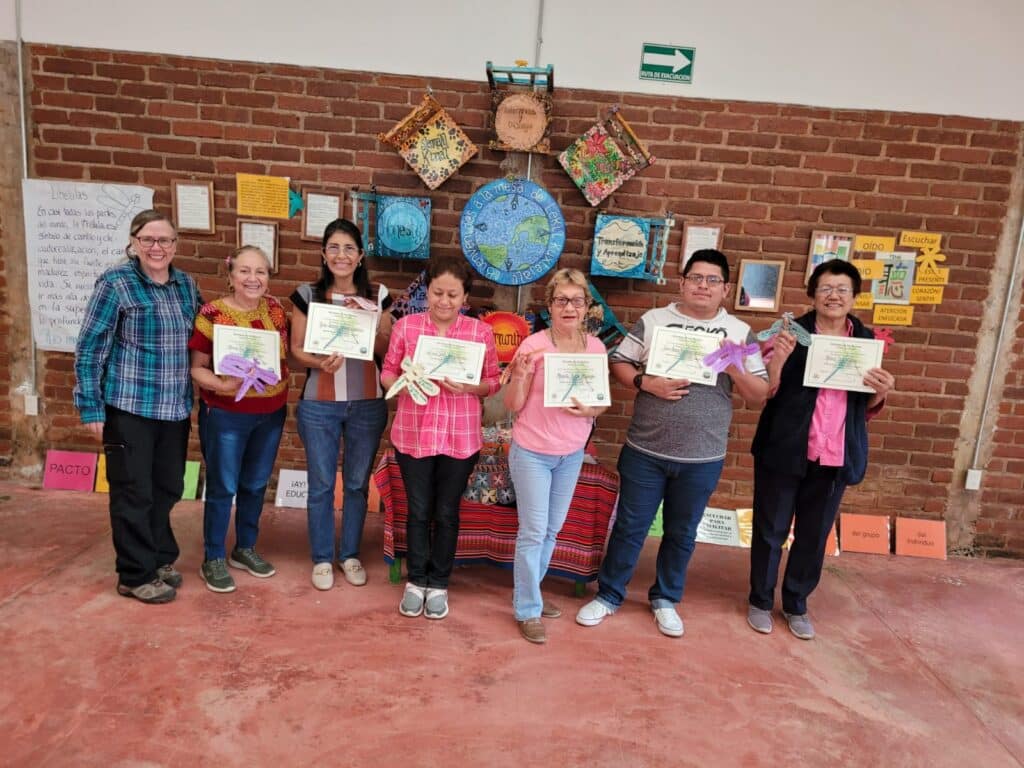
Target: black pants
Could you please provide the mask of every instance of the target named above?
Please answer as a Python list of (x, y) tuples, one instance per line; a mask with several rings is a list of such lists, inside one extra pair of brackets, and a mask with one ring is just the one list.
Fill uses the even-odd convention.
[(834, 522), (846, 485), (840, 480), (838, 467), (822, 467), (816, 461), (808, 464), (807, 474), (803, 477), (775, 473), (756, 462), (755, 469), (749, 603), (754, 606), (766, 610), (772, 610), (782, 549), (795, 516), (794, 539), (790, 549), (782, 586), (782, 608), (788, 614), (801, 615), (807, 612), (807, 599), (819, 582), (829, 533)]
[(182, 494), (190, 420), (164, 421), (145, 418), (107, 406), (103, 437), (106, 461), (112, 534), (120, 583), (132, 588), (156, 579), (156, 568), (174, 563), (180, 553), (170, 523), (170, 511)]
[(458, 538), (460, 501), (480, 452), (465, 459), (458, 459), (443, 455), (418, 458), (396, 451), (396, 458), (402, 477), (408, 502), (407, 535), (407, 566), (409, 581), (417, 586), (447, 589), (454, 562)]

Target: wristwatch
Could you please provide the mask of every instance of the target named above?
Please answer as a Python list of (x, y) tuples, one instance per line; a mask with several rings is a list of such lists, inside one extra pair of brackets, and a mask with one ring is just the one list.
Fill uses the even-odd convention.
[(641, 390), (642, 388), (642, 384), (643, 378), (645, 374), (639, 373), (634, 376), (633, 380), (633, 384), (636, 389)]

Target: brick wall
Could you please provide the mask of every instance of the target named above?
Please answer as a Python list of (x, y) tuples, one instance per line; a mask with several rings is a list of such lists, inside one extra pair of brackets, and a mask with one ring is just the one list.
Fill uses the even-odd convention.
[[(561, 151), (616, 103), (659, 161), (627, 184), (600, 209), (646, 216), (674, 212), (678, 222), (716, 221), (725, 225), (724, 249), (735, 268), (740, 257), (783, 259), (789, 264), (782, 298), (787, 309), (806, 308), (802, 282), (811, 230), (836, 229), (892, 236), (904, 228), (940, 232), (953, 276), (941, 306), (917, 306), (913, 328), (898, 328), (886, 365), (898, 378), (898, 390), (870, 429), (872, 456), (866, 482), (846, 495), (846, 509), (936, 517), (946, 516), (954, 486), (954, 458), (981, 321), (1021, 146), (1021, 123), (964, 117), (849, 110), (558, 89), (555, 94), (552, 146)], [(460, 81), (39, 45), (30, 47), (32, 176), (139, 183), (154, 187), (156, 207), (170, 210), (170, 180), (191, 177), (215, 182), (216, 236), (181, 236), (177, 263), (197, 277), (206, 297), (218, 296), (225, 283), (218, 266), (235, 243), (234, 173), (245, 172), (290, 176), (293, 186), (341, 191), (374, 183), (381, 192), (428, 193), (401, 158), (375, 139), (417, 104), (427, 85), (477, 144), (486, 147), (489, 98), (485, 82)], [(1023, 555), (1020, 468), (1024, 448), (1020, 373), (1006, 383), (1016, 399), (1004, 401), (996, 455), (1007, 487), (985, 488), (984, 545)], [(485, 150), (431, 196), (433, 204), (432, 251), (458, 253), (458, 216), (473, 189), (501, 175), (504, 153)], [(534, 177), (560, 202), (567, 221), (567, 245), (560, 265), (587, 269), (595, 215), (553, 157), (534, 159)], [(60, 446), (86, 445), (69, 402), (73, 378), (67, 355), (48, 354), (44, 366), (48, 442)], [(669, 302), (675, 292), (682, 226), (673, 231), (666, 287), (599, 277), (594, 282), (626, 324), (650, 307)], [(714, 505), (748, 505), (752, 479), (748, 450), (758, 413), (739, 407), (735, 416), (727, 464)], [(299, 240), (299, 219), (281, 224), (279, 272), (271, 289), (286, 297), (296, 283), (312, 279), (320, 259), (316, 245)], [(631, 407), (629, 392), (617, 391), (618, 401), (598, 423), (601, 455), (612, 458), (622, 443)], [(370, 268), (394, 290), (406, 286), (419, 267), (381, 259)], [(302, 447), (290, 424), (279, 457), (284, 466), (302, 466)], [(1010, 496), (1017, 512), (1010, 521), (998, 516)], [(485, 304), (493, 294), (485, 285), (474, 300)], [(757, 330), (769, 320), (750, 314), (747, 318)]]

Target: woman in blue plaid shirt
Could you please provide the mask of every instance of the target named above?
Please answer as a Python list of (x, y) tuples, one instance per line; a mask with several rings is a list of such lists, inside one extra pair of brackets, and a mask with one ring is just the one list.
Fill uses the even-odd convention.
[(96, 281), (76, 345), (74, 402), (83, 423), (94, 436), (103, 440), (110, 494), (109, 503), (119, 594), (148, 603), (165, 603), (173, 600), (183, 576), (172, 566), (180, 553), (170, 525), (170, 510), (181, 497), (193, 394), (187, 345), (201, 301), (193, 278), (172, 266), (177, 238), (172, 222), (164, 214), (147, 209), (132, 220), (126, 262), (107, 269)]

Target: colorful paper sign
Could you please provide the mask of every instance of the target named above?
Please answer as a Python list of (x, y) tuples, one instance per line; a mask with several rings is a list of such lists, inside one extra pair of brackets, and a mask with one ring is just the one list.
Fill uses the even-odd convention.
[(97, 459), (97, 454), (81, 452), (54, 450), (48, 450), (46, 456), (43, 484), (43, 488), (54, 489), (92, 491), (95, 483)]
[(507, 311), (497, 311), (486, 314), (482, 320), (492, 326), (499, 363), (505, 364), (511, 362), (517, 349), (524, 339), (530, 335), (530, 326), (523, 316)]
[(940, 285), (939, 286), (915, 284), (911, 288), (910, 300), (912, 304), (941, 304), (943, 297), (944, 287)]
[(913, 282), (916, 264), (913, 254), (904, 252), (877, 253), (878, 261), (882, 264), (883, 274), (872, 281), (871, 290), (875, 304), (898, 304), (905, 305), (910, 303), (910, 287)]
[(942, 234), (916, 231), (904, 231), (900, 233), (899, 246), (907, 246), (927, 250), (937, 250), (940, 246)]
[(912, 324), (914, 308), (912, 305), (905, 306), (899, 305), (875, 305), (874, 309), (872, 322), (876, 325), (903, 326), (908, 326)]
[(237, 215), (269, 218), (288, 219), (291, 213), (290, 202), (289, 178), (251, 174), (237, 173), (236, 178)]
[(877, 554), (890, 554), (890, 524), (888, 515), (870, 515), (850, 513), (841, 513), (840, 528), (842, 550), (846, 552), (855, 552)]
[(96, 472), (96, 478), (94, 488), (94, 492), (99, 493), (109, 493), (109, 485), (106, 470), (106, 458), (105, 454), (101, 452), (98, 456)]
[(299, 470), (281, 469), (279, 475), (275, 500), (275, 506), (305, 509), (308, 485), (306, 471)]
[(698, 526), (696, 538), (697, 542), (711, 543), (725, 546), (742, 547), (740, 532), (736, 510), (721, 509), (706, 507), (702, 518)]
[(910, 518), (896, 517), (896, 528), (895, 551), (897, 555), (929, 558), (945, 560), (947, 556), (946, 551), (946, 522), (939, 520), (923, 520)]
[(195, 500), (198, 492), (198, 487), (200, 464), (198, 461), (186, 461), (185, 467), (182, 500)]
[(854, 248), (854, 252), (887, 252), (895, 250), (896, 244), (896, 238), (873, 235), (857, 235), (855, 239)]
[(942, 267), (937, 267), (929, 268), (919, 265), (915, 277), (915, 284), (922, 285), (947, 285), (949, 281), (950, 268)]
[(871, 309), (874, 305), (874, 299), (871, 293), (867, 291), (863, 291), (855, 297), (853, 308), (858, 309), (864, 310)]
[(854, 259), (850, 261), (858, 270), (863, 280), (873, 280), (882, 278), (884, 275), (884, 263), (876, 259)]

